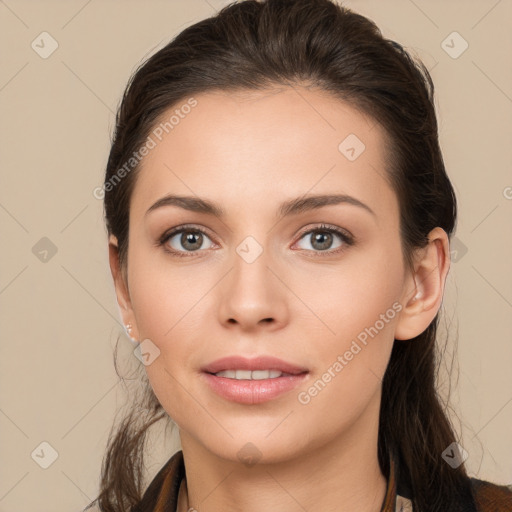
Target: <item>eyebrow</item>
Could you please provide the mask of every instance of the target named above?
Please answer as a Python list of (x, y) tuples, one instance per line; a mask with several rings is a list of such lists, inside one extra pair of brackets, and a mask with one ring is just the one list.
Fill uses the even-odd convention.
[[(376, 217), (375, 213), (370, 207), (359, 200), (351, 196), (342, 194), (327, 195), (315, 195), (305, 196), (286, 201), (281, 204), (278, 210), (278, 217), (282, 218), (331, 205), (343, 204), (347, 204), (359, 207), (367, 211)], [(218, 204), (208, 200), (197, 197), (187, 196), (182, 196), (169, 194), (159, 199), (146, 211), (146, 215), (159, 208), (167, 206), (176, 206), (194, 212), (212, 215), (219, 218), (224, 218), (226, 214), (224, 209)]]

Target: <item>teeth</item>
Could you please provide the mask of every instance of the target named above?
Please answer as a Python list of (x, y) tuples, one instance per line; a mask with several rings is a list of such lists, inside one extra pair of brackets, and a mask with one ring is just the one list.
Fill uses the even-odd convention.
[(251, 379), (252, 377), (252, 372), (248, 370), (236, 370), (235, 373), (235, 379), (240, 380), (244, 380)]
[(279, 377), (283, 375), (283, 372), (275, 370), (259, 370), (255, 371), (245, 370), (226, 370), (218, 372), (214, 375), (221, 377), (229, 378), (239, 380), (259, 380)]
[(221, 377), (232, 378), (232, 379), (236, 378), (236, 372), (233, 370), (227, 370), (216, 373), (215, 375)]

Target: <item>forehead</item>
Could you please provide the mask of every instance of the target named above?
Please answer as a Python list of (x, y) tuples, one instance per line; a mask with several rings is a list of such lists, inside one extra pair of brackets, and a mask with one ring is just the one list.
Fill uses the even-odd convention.
[(154, 146), (143, 159), (132, 200), (132, 208), (140, 214), (164, 194), (175, 193), (204, 197), (242, 208), (312, 193), (342, 193), (355, 196), (378, 210), (380, 205), (388, 208), (396, 200), (386, 178), (386, 135), (379, 124), (350, 105), (325, 92), (296, 86), (267, 89), (262, 91), (210, 92), (194, 95), (192, 103), (187, 97), (163, 114), (150, 134)]

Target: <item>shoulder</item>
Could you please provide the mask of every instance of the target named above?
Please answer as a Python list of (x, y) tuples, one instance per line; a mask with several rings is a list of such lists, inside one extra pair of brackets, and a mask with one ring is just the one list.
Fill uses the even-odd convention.
[(512, 485), (498, 485), (487, 481), (471, 478), (471, 484), (478, 512), (508, 512), (512, 511)]

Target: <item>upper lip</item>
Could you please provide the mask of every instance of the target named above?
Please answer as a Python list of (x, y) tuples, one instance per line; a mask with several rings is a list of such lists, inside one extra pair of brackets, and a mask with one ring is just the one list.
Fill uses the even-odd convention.
[(308, 371), (306, 368), (295, 365), (274, 357), (268, 356), (260, 356), (252, 358), (248, 358), (240, 356), (228, 356), (214, 361), (203, 367), (201, 371), (213, 374), (226, 370), (275, 370), (294, 375), (300, 374)]

